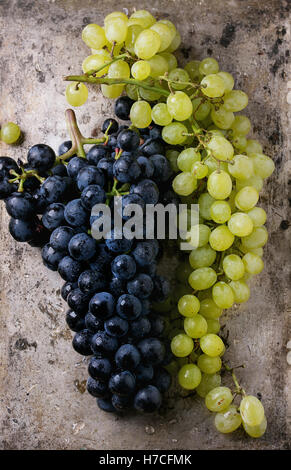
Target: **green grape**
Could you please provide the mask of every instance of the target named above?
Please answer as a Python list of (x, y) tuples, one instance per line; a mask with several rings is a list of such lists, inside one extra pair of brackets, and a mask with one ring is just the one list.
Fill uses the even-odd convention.
[[(97, 53), (99, 54), (94, 54), (89, 56), (85, 58), (82, 64), (82, 68), (84, 73), (95, 71), (101, 67), (102, 67), (111, 60), (110, 54), (102, 53)], [(109, 66), (107, 66), (98, 72), (94, 72), (96, 73), (96, 77), (100, 77), (108, 72)]]
[(213, 287), (212, 292), (213, 299), (217, 306), (223, 309), (231, 308), (235, 300), (235, 296), (233, 291), (230, 285), (222, 281), (216, 283)]
[(228, 204), (230, 205), (232, 213), (233, 212), (237, 211), (236, 210), (235, 201), (236, 191), (237, 190), (233, 189), (228, 199)]
[(273, 160), (269, 157), (263, 154), (259, 153), (251, 153), (249, 154), (252, 159), (252, 161), (254, 166), (254, 170), (256, 175), (259, 176), (264, 179), (269, 177), (273, 172), (275, 168), (275, 166)]
[(168, 67), (169, 72), (170, 72), (177, 67), (177, 60), (174, 54), (167, 52), (161, 52), (159, 55), (165, 59), (167, 61)]
[(228, 227), (231, 232), (232, 233), (236, 236), (240, 237), (244, 237), (247, 236), (252, 233), (253, 229), (253, 223), (251, 218), (246, 214), (241, 212), (237, 212), (233, 214), (228, 222)]
[(246, 151), (247, 155), (250, 155), (252, 153), (257, 153), (262, 154), (263, 150), (261, 145), (258, 141), (253, 139), (249, 139), (248, 141), (247, 139), (247, 144)]
[(259, 198), (259, 194), (257, 190), (253, 187), (251, 186), (247, 186), (238, 191), (238, 192), (235, 197), (235, 204), (238, 209), (242, 211), (247, 211), (253, 208), (257, 203)]
[[(184, 143), (187, 137), (188, 136), (184, 135), (188, 133), (186, 126), (181, 123), (177, 122), (174, 122), (164, 127), (162, 131), (162, 137), (165, 142), (171, 145), (180, 145)], [(183, 194), (186, 195), (191, 194), (189, 193), (187, 194)]]
[(104, 47), (106, 43), (106, 38), (105, 33), (103, 28), (96, 24), (88, 24), (82, 31), (82, 39), (88, 47), (95, 49), (100, 49)]
[(197, 185), (197, 181), (194, 176), (190, 173), (186, 172), (182, 172), (175, 177), (172, 184), (173, 189), (178, 195), (182, 195), (185, 196), (189, 195), (196, 189)]
[(214, 157), (220, 160), (227, 161), (231, 160), (232, 159), (234, 154), (234, 150), (232, 145), (225, 137), (218, 135), (214, 135), (207, 144), (207, 148), (210, 150)]
[(241, 279), (243, 276), (245, 272), (245, 268), (244, 264), (242, 260), (238, 255), (234, 254), (230, 254), (223, 259), (223, 269), (225, 273), (228, 278), (235, 281)]
[(148, 60), (151, 69), (150, 76), (154, 78), (158, 78), (168, 72), (168, 65), (167, 61), (163, 57), (158, 54), (157, 54)]
[(233, 112), (227, 110), (223, 107), (221, 107), (217, 110), (213, 107), (211, 111), (211, 116), (212, 120), (217, 127), (221, 129), (229, 129), (231, 126), (234, 120), (234, 116)]
[(125, 41), (125, 46), (127, 50), (128, 50), (130, 54), (134, 54), (134, 45), (136, 40), (139, 35), (143, 30), (143, 28), (141, 25), (137, 24), (132, 24), (134, 25), (129, 25), (128, 28), (127, 35)]
[(127, 18), (126, 21), (123, 18), (119, 17), (114, 17), (116, 18), (111, 18), (106, 21), (104, 27), (105, 25), (105, 32), (106, 38), (109, 42), (119, 44), (123, 43), (125, 41), (127, 34)]
[(232, 145), (238, 150), (242, 152), (244, 152), (246, 148), (247, 142), (247, 140), (245, 136), (236, 134), (233, 134), (232, 137), (231, 142), (232, 140)]
[(124, 85), (109, 85), (101, 84), (101, 90), (103, 95), (108, 98), (113, 99), (118, 98), (122, 93), (124, 89)]
[(165, 52), (169, 52), (171, 53), (177, 50), (181, 43), (181, 36), (179, 32), (180, 31), (176, 31), (176, 33), (170, 45), (166, 50)]
[(200, 369), (194, 364), (185, 364), (180, 370), (178, 374), (178, 381), (181, 386), (185, 389), (188, 390), (192, 390), (194, 389), (200, 384), (202, 375)]
[(179, 121), (183, 121), (187, 119), (191, 116), (193, 110), (192, 103), (190, 99), (184, 92), (180, 91), (176, 91), (175, 93), (169, 95), (167, 99), (167, 106), (169, 112), (175, 120)]
[(202, 92), (207, 96), (211, 98), (215, 98), (223, 96), (223, 95), (225, 91), (225, 86), (224, 81), (221, 77), (216, 74), (209, 74), (204, 77), (201, 82), (202, 88)]
[(151, 107), (149, 103), (145, 101), (136, 101), (132, 106), (130, 112), (130, 119), (133, 125), (137, 127), (138, 128), (145, 128), (149, 126), (152, 120), (151, 113)]
[(214, 58), (208, 57), (206, 58), (200, 62), (199, 69), (199, 73), (202, 75), (216, 74), (219, 70), (219, 65), (217, 61)]
[(188, 280), (189, 283), (194, 290), (202, 290), (210, 288), (215, 283), (217, 279), (217, 275), (216, 273), (212, 268), (208, 267), (204, 267), (202, 268), (198, 268), (191, 273)]
[(228, 202), (224, 201), (217, 201), (213, 202), (210, 208), (210, 214), (213, 221), (219, 224), (222, 224), (228, 221), (231, 217), (231, 208)]
[(230, 405), (228, 408), (223, 411), (216, 414), (215, 419), (215, 426), (218, 431), (225, 434), (230, 433), (234, 431), (239, 428), (242, 422), (242, 420), (240, 414), (237, 410), (237, 407), (234, 405)]
[(192, 167), (191, 170), (191, 171), (195, 176), (198, 179), (202, 179), (206, 177), (208, 173), (208, 167), (202, 162), (195, 162)]
[(259, 438), (265, 433), (267, 426), (267, 421), (265, 417), (264, 417), (262, 421), (259, 425), (255, 426), (250, 426), (243, 421), (243, 426), (247, 434), (251, 437), (255, 438)]
[(231, 163), (228, 164), (228, 170), (231, 175), (235, 178), (240, 180), (244, 180), (249, 178), (253, 175), (254, 169), (254, 167), (252, 159), (245, 155), (235, 155), (231, 162)]
[(250, 296), (250, 290), (247, 284), (241, 279), (236, 281), (231, 281), (229, 285), (231, 288), (233, 292), (234, 296), (234, 301), (237, 303), (242, 303), (247, 302)]
[(176, 150), (172, 149), (168, 149), (167, 151), (166, 149), (166, 156), (170, 163), (171, 168), (176, 174), (179, 170), (177, 162), (179, 154), (180, 153)]
[(149, 62), (147, 61), (141, 60), (134, 63), (131, 68), (131, 73), (134, 78), (138, 80), (144, 80), (149, 77), (151, 71), (151, 67)]
[(242, 419), (244, 423), (251, 427), (260, 425), (264, 419), (264, 409), (262, 404), (259, 399), (254, 396), (249, 395), (244, 397), (241, 401), (240, 406), (240, 411)]
[(159, 35), (161, 43), (158, 51), (161, 52), (166, 50), (170, 45), (173, 39), (173, 35), (171, 30), (170, 29), (167, 25), (160, 22), (156, 22), (149, 28), (154, 31)]
[(233, 400), (233, 396), (231, 391), (228, 387), (224, 387), (220, 386), (213, 389), (206, 395), (205, 400), (206, 407), (211, 411), (216, 412), (221, 412), (227, 409)]
[(245, 108), (247, 106), (248, 102), (248, 97), (246, 93), (240, 90), (232, 90), (224, 96), (223, 100), (224, 102), (223, 106), (226, 110), (234, 112), (238, 112)]
[(261, 226), (262, 227), (256, 227), (251, 234), (243, 238), (242, 241), (243, 246), (247, 249), (252, 249), (262, 247), (267, 243), (268, 237), (268, 233), (265, 227)]
[(261, 257), (263, 256), (263, 248), (259, 247), (260, 248), (247, 249), (241, 244), (239, 247), (240, 251), (241, 251), (245, 254), (249, 252), (252, 253), (253, 253)]
[(187, 261), (184, 262), (179, 264), (175, 271), (175, 276), (178, 281), (182, 283), (186, 283), (190, 274), (192, 271), (191, 267)]
[[(86, 86), (82, 83), (78, 83), (72, 82), (67, 86), (66, 91), (66, 98), (68, 103), (72, 106), (76, 107), (81, 106), (87, 101), (88, 97), (88, 90)], [(1, 130), (1, 140), (4, 140), (3, 137), (5, 130), (5, 128), (3, 132), (3, 129), (4, 125)]]
[(218, 72), (217, 75), (222, 78), (225, 86), (225, 93), (226, 93), (230, 92), (233, 88), (234, 84), (234, 80), (232, 75), (230, 73), (221, 71), (222, 72)]
[(244, 180), (236, 180), (236, 187), (237, 191), (247, 186), (251, 186), (255, 188), (258, 192), (260, 192), (263, 186), (263, 180), (260, 176), (254, 175), (249, 178)]
[[(16, 124), (12, 122), (8, 122), (4, 124), (3, 123), (0, 133), (0, 139), (7, 144), (13, 144), (17, 142), (20, 136), (21, 132), (20, 127)], [(76, 83), (72, 83), (66, 88), (70, 87), (76, 89)], [(75, 92), (69, 93), (70, 99), (74, 93)], [(66, 92), (66, 97), (68, 101), (67, 91)], [(73, 105), (74, 106), (78, 106), (80, 105), (75, 105), (71, 103), (68, 103)], [(88, 91), (86, 87), (85, 87), (87, 91), (87, 97), (88, 95)], [(79, 96), (79, 101), (80, 99), (80, 94)], [(85, 102), (87, 98), (86, 98), (84, 102)]]
[(210, 334), (217, 334), (220, 330), (221, 326), (219, 322), (219, 320), (215, 319), (208, 318), (208, 320), (206, 317), (207, 325), (207, 333)]
[(192, 268), (195, 269), (205, 267), (210, 267), (214, 262), (216, 258), (216, 251), (215, 251), (211, 248), (209, 244), (207, 244), (199, 248), (192, 250), (189, 256), (189, 262)]
[[(203, 160), (205, 164), (208, 168), (208, 171), (209, 175), (217, 170), (219, 165), (217, 160), (213, 157), (209, 156), (211, 157), (208, 157)], [(225, 162), (220, 162), (220, 169), (226, 171), (227, 171), (227, 163)]]
[(182, 171), (186, 172), (190, 172), (192, 167), (194, 163), (201, 160), (201, 156), (199, 152), (198, 152), (193, 148), (189, 147), (182, 151), (179, 155), (177, 161), (178, 168)]
[(223, 312), (222, 308), (218, 307), (215, 303), (211, 297), (206, 297), (205, 299), (201, 300), (199, 313), (205, 317), (207, 319), (217, 319), (221, 316)]
[(214, 374), (218, 372), (221, 368), (222, 367), (222, 363), (221, 359), (218, 355), (214, 357), (209, 356), (206, 354), (201, 354), (198, 359), (197, 364), (201, 371), (205, 373), (206, 374)]
[(130, 77), (130, 69), (128, 63), (123, 60), (118, 60), (110, 65), (108, 69), (108, 78), (124, 78), (126, 79)]
[[(209, 193), (203, 193), (199, 196), (198, 201), (200, 214), (204, 219), (211, 220), (212, 216), (211, 215), (211, 207), (215, 199), (210, 196)], [(208, 170), (209, 172), (209, 168), (208, 166)]]
[(224, 171), (218, 170), (212, 173), (211, 173), (208, 179), (207, 184), (207, 188), (210, 195), (215, 199), (222, 200), (228, 198), (232, 190), (232, 181), (230, 175)]
[(251, 218), (254, 227), (259, 227), (265, 224), (267, 217), (265, 210), (259, 207), (255, 207), (248, 211), (247, 212), (248, 216)]
[(161, 41), (159, 34), (157, 32), (150, 29), (146, 29), (140, 33), (137, 38), (135, 42), (134, 49), (136, 56), (141, 59), (147, 60), (154, 56), (160, 49)]
[(130, 16), (130, 20), (138, 20), (138, 24), (139, 24), (144, 28), (148, 28), (152, 26), (156, 21), (154, 17), (151, 14), (151, 13), (146, 10), (139, 10), (135, 12)]
[(189, 358), (193, 363), (197, 362), (197, 360), (199, 356), (198, 352), (196, 352), (193, 348), (193, 350), (190, 355)]
[(209, 239), (210, 233), (210, 228), (204, 224), (197, 224), (191, 227), (187, 241), (195, 248), (201, 247), (207, 244)]
[(199, 299), (195, 296), (193, 295), (185, 295), (179, 299), (178, 305), (178, 309), (180, 314), (186, 317), (194, 317), (198, 312), (200, 307), (200, 303)]
[(189, 73), (188, 75), (187, 71), (181, 68), (174, 68), (169, 74), (168, 78), (174, 82), (172, 84), (171, 82), (171, 87), (176, 90), (182, 90), (187, 87), (187, 83), (181, 83), (181, 84), (178, 82), (189, 82), (190, 80)]
[(194, 60), (192, 60), (186, 64), (184, 68), (187, 72), (189, 75), (191, 80), (195, 82), (199, 82), (201, 78), (200, 72), (199, 71), (200, 61)]
[(168, 109), (166, 103), (157, 103), (152, 109), (151, 111), (152, 119), (156, 124), (161, 126), (165, 126), (171, 123), (172, 121), (172, 116), (169, 114)]
[(244, 255), (242, 259), (245, 269), (246, 272), (253, 275), (259, 274), (263, 269), (264, 267), (264, 263), (260, 256), (250, 252), (249, 252)]
[[(221, 377), (219, 374), (213, 373), (214, 374), (203, 373), (202, 376), (201, 381), (196, 390), (197, 393), (200, 397), (205, 398), (208, 393), (214, 388), (219, 387), (221, 383)], [(210, 358), (213, 359), (215, 358)], [(199, 358), (198, 361), (199, 363)]]
[(246, 135), (250, 132), (251, 128), (251, 123), (248, 117), (247, 117), (243, 115), (236, 115), (231, 127), (234, 133), (245, 136)]
[[(159, 99), (161, 95), (158, 91), (150, 89), (146, 89), (142, 87), (139, 87), (139, 91), (140, 97), (147, 101), (155, 101)], [(156, 86), (154, 87), (157, 88), (157, 85), (150, 76), (143, 82)]]
[(211, 109), (211, 105), (209, 101), (198, 97), (199, 98), (195, 98), (192, 100), (193, 110), (193, 114), (195, 119), (200, 121), (201, 120), (205, 119), (209, 114)]
[(209, 243), (212, 248), (217, 251), (224, 251), (228, 249), (233, 244), (234, 240), (234, 236), (230, 231), (227, 226), (223, 225), (221, 225), (212, 230), (212, 231), (209, 237)]
[(163, 20), (159, 20), (158, 23), (165, 24), (170, 30), (172, 35), (172, 39), (174, 39), (175, 36), (177, 31), (175, 25), (170, 21), (166, 19), (161, 19)]
[(171, 349), (174, 356), (179, 357), (185, 357), (189, 355), (192, 351), (194, 347), (194, 344), (192, 338), (191, 338), (185, 334), (181, 334), (183, 333), (177, 335), (172, 339), (171, 344)]
[(116, 18), (120, 18), (125, 22), (127, 23), (128, 19), (127, 15), (124, 13), (120, 11), (115, 11), (107, 15), (104, 19), (104, 24), (109, 21)]
[(128, 96), (130, 98), (135, 101), (137, 101), (139, 97), (138, 94), (138, 87), (135, 85), (127, 84), (125, 88), (126, 92), (126, 93)]
[(213, 357), (219, 356), (223, 353), (225, 349), (224, 344), (220, 337), (214, 334), (206, 334), (200, 338), (200, 347), (203, 352), (204, 353), (208, 356)]
[(200, 338), (206, 334), (208, 329), (208, 327), (206, 319), (202, 316), (198, 314), (194, 317), (190, 318), (186, 318), (184, 321), (184, 329), (187, 335), (194, 339)]

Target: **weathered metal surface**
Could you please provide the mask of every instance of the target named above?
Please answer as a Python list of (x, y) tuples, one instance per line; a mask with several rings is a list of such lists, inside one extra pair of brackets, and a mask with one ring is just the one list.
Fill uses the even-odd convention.
[[(65, 305), (60, 296), (61, 279), (42, 265), (38, 249), (15, 243), (7, 232), (8, 218), (1, 203), (0, 257), (1, 261), (0, 360), (1, 399), (0, 404), (0, 449), (186, 449), (271, 449), (288, 447), (290, 424), (290, 369), (288, 377), (286, 359), (290, 306), (290, 227), (283, 231), (281, 221), (290, 218), (287, 186), (289, 173), (287, 129), (288, 109), (287, 97), (290, 33), (288, 25), (290, 2), (283, 0), (256, 1), (226, 0), (168, 0), (137, 2), (130, 0), (123, 4), (114, 0), (104, 2), (85, 0), (44, 1), (0, 0), (1, 79), (0, 122), (11, 120), (19, 123), (26, 137), (21, 147), (0, 146), (2, 155), (24, 157), (29, 146), (42, 141), (56, 148), (67, 135), (64, 120), (65, 102), (62, 75), (81, 70), (81, 63), (87, 52), (80, 38), (81, 27), (91, 21), (100, 22), (104, 15), (115, 9), (150, 8), (155, 15), (171, 17), (182, 33), (183, 47), (180, 56), (182, 61), (212, 55), (218, 59), (222, 69), (234, 73), (236, 86), (249, 93), (250, 101), (246, 114), (252, 118), (254, 134), (263, 143), (265, 152), (274, 158), (277, 170), (267, 183), (261, 198), (261, 205), (268, 211), (269, 242), (265, 251), (265, 270), (252, 284), (252, 293), (249, 303), (225, 315), (231, 345), (225, 356), (233, 365), (245, 364), (245, 369), (238, 369), (238, 374), (245, 388), (251, 393), (261, 392), (269, 423), (268, 431), (261, 440), (251, 440), (239, 431), (230, 436), (219, 435), (213, 427), (213, 418), (199, 398), (178, 401), (173, 409), (163, 416), (132, 416), (124, 418), (109, 416), (98, 411), (94, 399), (84, 392), (84, 381), (87, 375), (86, 364), (71, 348), (71, 334), (64, 322)], [(88, 104), (76, 112), (84, 134), (95, 132), (105, 116), (111, 116), (111, 104), (92, 89)]]

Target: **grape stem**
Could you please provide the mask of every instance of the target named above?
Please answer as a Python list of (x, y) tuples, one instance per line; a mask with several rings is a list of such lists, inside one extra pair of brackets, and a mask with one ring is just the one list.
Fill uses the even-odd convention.
[(125, 53), (115, 57), (110, 61), (104, 64), (100, 67), (96, 69), (85, 73), (86, 76), (95, 76), (95, 74), (96, 74), (113, 63), (119, 60), (121, 60), (125, 58), (130, 58), (131, 56), (127, 53)]
[[(225, 363), (223, 363), (223, 365), (226, 371), (230, 372), (234, 383), (236, 387), (235, 393), (244, 396), (246, 396), (246, 393), (239, 383), (234, 371), (235, 368), (232, 368), (230, 367)], [(236, 368), (241, 367), (245, 368), (244, 367), (244, 365), (243, 365), (236, 367)]]
[(36, 170), (25, 170), (22, 166), (21, 168), (21, 174), (16, 173), (14, 170), (10, 170), (10, 174), (15, 177), (10, 179), (9, 178), (9, 183), (14, 183), (18, 182), (18, 192), (23, 192), (24, 188), (23, 186), (26, 179), (30, 177), (34, 177), (37, 178), (41, 183), (46, 179), (39, 176)]
[(81, 133), (77, 124), (75, 112), (71, 109), (67, 109), (65, 113), (67, 126), (69, 131), (72, 142), (72, 147), (65, 153), (60, 156), (56, 158), (56, 165), (66, 160), (75, 154), (81, 158), (87, 158), (84, 150), (84, 144), (91, 144), (106, 143), (108, 140), (108, 136), (109, 126), (103, 138), (96, 139), (92, 138), (85, 138)]

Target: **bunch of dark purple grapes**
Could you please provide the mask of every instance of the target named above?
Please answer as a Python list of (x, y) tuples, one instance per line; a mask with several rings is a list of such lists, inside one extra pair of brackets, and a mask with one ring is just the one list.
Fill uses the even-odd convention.
[[(35, 145), (28, 151), (27, 163), (17, 162), (8, 157), (0, 157), (0, 197), (5, 200), (7, 212), (11, 216), (9, 227), (11, 235), (18, 241), (42, 247), (42, 260), (48, 268), (57, 272), (66, 281), (61, 290), (61, 295), (70, 308), (66, 314), (66, 323), (75, 334), (72, 347), (83, 356), (91, 356), (88, 369), (90, 376), (87, 383), (88, 392), (95, 397), (100, 408), (108, 412), (120, 412), (132, 408), (144, 412), (153, 412), (161, 406), (162, 394), (170, 388), (171, 378), (165, 367), (172, 359), (168, 342), (164, 335), (165, 319), (150, 308), (153, 302), (163, 302), (169, 295), (170, 288), (168, 281), (157, 273), (157, 262), (162, 253), (161, 241), (154, 239), (117, 238), (112, 221), (110, 233), (105, 239), (96, 241), (91, 234), (91, 228), (98, 216), (91, 213), (93, 207), (100, 203), (112, 206), (114, 194), (122, 198), (121, 218), (125, 221), (129, 218), (123, 212), (128, 204), (138, 204), (144, 212), (147, 204), (178, 202), (170, 188), (171, 170), (165, 155), (159, 127), (155, 126), (137, 132), (125, 125), (121, 126), (113, 119), (106, 119), (101, 130), (108, 135), (107, 143), (92, 146), (84, 158), (73, 155), (66, 161), (60, 160), (49, 146), (43, 144)], [(129, 98), (123, 97), (116, 101), (115, 111), (119, 118), (128, 120), (128, 114), (131, 104)], [(68, 140), (59, 147), (59, 156), (68, 151), (73, 144)]]

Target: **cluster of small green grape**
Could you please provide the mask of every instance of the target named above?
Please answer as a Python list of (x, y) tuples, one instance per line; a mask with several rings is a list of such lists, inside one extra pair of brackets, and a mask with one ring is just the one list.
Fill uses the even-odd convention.
[(12, 122), (8, 122), (4, 124), (3, 124), (0, 131), (0, 140), (9, 145), (17, 143), (20, 137), (21, 133), (21, 131), (18, 125)]

